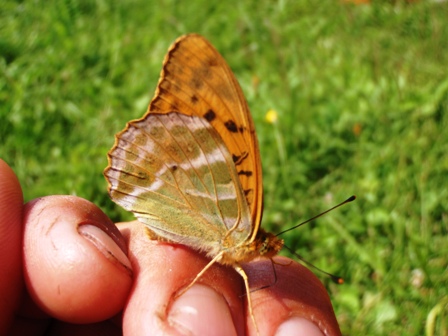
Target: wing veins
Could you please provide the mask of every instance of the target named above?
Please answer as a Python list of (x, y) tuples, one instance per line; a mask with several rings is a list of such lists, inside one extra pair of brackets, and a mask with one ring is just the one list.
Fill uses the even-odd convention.
[[(148, 193), (154, 194), (161, 197), (176, 203), (179, 204), (179, 208), (183, 207), (187, 209), (193, 209), (188, 207), (187, 207), (185, 203), (180, 203), (180, 202), (165, 195), (158, 193), (159, 192), (149, 190), (145, 187), (137, 186), (138, 187), (145, 190)], [(114, 192), (117, 193), (130, 197), (142, 200), (146, 200), (146, 198), (139, 195), (130, 195), (117, 189), (114, 189)], [(119, 178), (112, 178), (108, 177), (111, 179), (114, 179), (129, 186), (136, 187), (134, 184), (128, 183), (118, 179)], [(137, 212), (134, 210), (132, 210), (132, 212)], [(157, 203), (161, 203), (163, 202), (159, 202)]]
[[(230, 115), (235, 118), (232, 110), (225, 101), (221, 98), (222, 96), (215, 90), (213, 86), (210, 85), (210, 81), (206, 80), (205, 76), (201, 76), (203, 82), (207, 84), (207, 87), (213, 91), (215, 97), (218, 97), (221, 102), (226, 108)], [(203, 65), (203, 63), (196, 53), (191, 52), (183, 48), (178, 50), (179, 53), (183, 55), (191, 55), (197, 60), (196, 64)], [(217, 74), (221, 81), (226, 83), (230, 82), (233, 84), (233, 81), (231, 77), (229, 77), (227, 71), (225, 71), (225, 78), (221, 75), (221, 71), (213, 71), (213, 74)], [(233, 92), (234, 96), (238, 96), (238, 102), (240, 107), (242, 106), (239, 95), (236, 94), (234, 85), (227, 85)], [(211, 50), (213, 54), (217, 54), (208, 46), (208, 50)], [(219, 69), (223, 69), (226, 70), (224, 66), (219, 66)], [(212, 66), (207, 66), (211, 69), (212, 69)], [(216, 55), (214, 57), (218, 58)], [(239, 111), (241, 112), (241, 107)], [(220, 62), (224, 64), (224, 62)], [(244, 115), (244, 113), (240, 114)], [(243, 125), (246, 126), (248, 125)]]
[[(207, 190), (207, 193), (211, 196), (209, 193), (205, 183), (192, 163), (190, 159), (186, 154), (182, 146), (180, 146), (178, 141), (177, 141), (175, 137), (173, 137), (164, 123), (161, 123), (170, 135), (173, 140), (173, 142), (175, 142), (182, 152), (184, 156), (188, 161), (189, 162), (189, 166), (192, 167), (193, 170), (196, 176), (201, 183), (205, 190)], [(195, 138), (194, 137), (189, 128), (182, 120), (182, 122), (186, 128), (193, 138)], [(186, 174), (191, 182), (193, 186), (194, 184), (192, 180), (188, 174)], [(206, 157), (203, 150), (202, 151), (202, 147), (199, 148), (201, 148), (201, 152), (204, 157)], [(208, 165), (210, 171), (210, 166), (207, 161), (207, 167)], [(185, 172), (185, 171), (182, 167), (181, 169)], [(173, 174), (174, 179), (177, 181)]]
[[(155, 172), (152, 172), (148, 170), (144, 167), (138, 164), (133, 161), (126, 159), (112, 153), (111, 152), (110, 156), (120, 160), (121, 161), (128, 162), (144, 171), (149, 175), (158, 179), (170, 186), (178, 189), (178, 185), (173, 184), (168, 180), (162, 177), (161, 175), (157, 176)], [(146, 153), (149, 153), (145, 148), (125, 139), (120, 138), (120, 140), (133, 145), (141, 150)], [(116, 146), (119, 148), (123, 151), (135, 155), (135, 153), (125, 148)], [(173, 175), (173, 179), (175, 180), (174, 176), (169, 168), (165, 163), (162, 164), (167, 168), (167, 171), (170, 171), (171, 175)], [(142, 131), (146, 134), (147, 134), (143, 129)], [(159, 142), (156, 144), (160, 146)], [(124, 171), (120, 169), (121, 173), (122, 172)], [(113, 167), (111, 166), (111, 168), (115, 168)], [(156, 143), (155, 139), (154, 142)], [(129, 173), (126, 174), (130, 175)]]
[[(224, 143), (218, 143), (218, 142), (213, 134), (212, 138), (217, 145), (216, 147), (218, 148), (226, 162), (227, 166), (230, 164), (234, 164), (232, 160), (229, 164), (228, 160), (226, 160), (226, 156), (222, 150), (222, 145), (223, 147)], [(237, 186), (241, 188), (241, 185), (237, 176), (236, 177), (231, 174), (232, 180), (234, 182), (237, 200), (239, 199), (239, 195), (237, 190)], [(240, 206), (237, 207), (238, 213), (238, 217), (237, 215), (236, 223), (233, 225), (236, 226), (240, 222), (242, 217), (241, 214), (241, 210), (242, 210)], [(225, 219), (221, 209), (221, 208), (218, 201), (216, 203), (221, 215), (221, 218)], [(205, 120), (203, 118), (199, 118), (200, 122), (206, 126), (207, 128), (209, 124), (205, 124)], [(215, 193), (218, 197), (218, 194), (216, 188), (216, 183), (214, 183), (215, 191)], [(214, 181), (216, 177), (212, 174)], [(241, 200), (239, 202), (237, 201), (238, 206), (240, 204)], [(229, 168), (229, 171), (231, 171), (231, 168)], [(218, 136), (220, 135), (215, 134)]]
[[(176, 87), (186, 95), (184, 96), (188, 96), (188, 91), (184, 90), (183, 87), (189, 84), (184, 81), (175, 80), (177, 81), (170, 80), (167, 78), (163, 79), (168, 82), (172, 85)], [(195, 113), (194, 105), (187, 99), (182, 99), (183, 104), (187, 106), (188, 109), (190, 109), (192, 115), (196, 115), (200, 117), (204, 117)], [(233, 146), (237, 148), (241, 153), (245, 152), (241, 146), (240, 141), (235, 141), (236, 136), (233, 136), (229, 139), (232, 139)], [(168, 94), (164, 95), (163, 94), (158, 96), (161, 100), (165, 101), (168, 105), (172, 102)], [(203, 99), (203, 96), (196, 92), (196, 95), (199, 95), (202, 99), (201, 100), (210, 108), (214, 107), (209, 103), (209, 100)], [(252, 147), (252, 144), (247, 143), (246, 139), (240, 135), (239, 138), (245, 142), (249, 146), (247, 147)], [(235, 118), (226, 104), (225, 105), (228, 112), (227, 114), (232, 115), (232, 118)], [(218, 119), (222, 122), (223, 126), (225, 122), (220, 116), (220, 114), (217, 114)], [(212, 90), (210, 91), (214, 91), (216, 96), (222, 101), (222, 99), (218, 96), (220, 95), (216, 95), (216, 91)], [(208, 88), (210, 86), (207, 84)]]

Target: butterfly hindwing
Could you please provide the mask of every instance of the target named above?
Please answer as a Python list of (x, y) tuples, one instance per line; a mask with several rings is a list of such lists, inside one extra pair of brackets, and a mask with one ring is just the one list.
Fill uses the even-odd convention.
[(220, 137), (209, 123), (202, 118), (172, 112), (168, 114), (151, 113), (141, 119), (130, 122), (125, 130), (117, 135), (116, 145), (109, 153), (110, 165), (105, 173), (110, 184), (110, 192), (112, 199), (126, 209), (133, 212), (137, 218), (158, 235), (166, 239), (188, 245), (201, 250), (212, 250), (219, 247), (210, 243), (218, 244), (236, 224), (237, 230), (231, 231), (232, 239), (236, 245), (248, 239), (251, 232), (250, 213), (230, 154)]

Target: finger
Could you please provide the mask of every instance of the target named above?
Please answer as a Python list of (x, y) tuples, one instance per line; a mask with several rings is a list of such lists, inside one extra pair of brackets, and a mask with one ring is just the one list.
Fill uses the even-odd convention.
[(26, 204), (24, 212), (24, 271), (25, 281), (30, 295), (40, 308), (53, 317), (67, 322), (78, 323), (89, 323), (103, 320), (112, 316), (122, 309), (132, 284), (132, 273), (130, 263), (126, 256), (125, 243), (118, 230), (103, 212), (93, 204), (83, 199), (71, 196), (50, 196), (34, 200)]
[[(268, 259), (262, 259), (246, 264), (244, 268), (248, 275), (252, 288), (256, 289), (268, 285), (268, 287), (251, 292), (254, 315), (261, 335), (330, 335), (341, 335), (339, 327), (326, 289), (315, 275), (305, 267), (287, 258), (277, 256), (274, 260), (275, 275), (272, 262)], [(256, 335), (255, 330), (248, 314), (247, 322), (250, 335)]]
[(20, 303), (20, 295), (23, 289), (22, 272), (22, 217), (23, 197), (21, 188), (18, 179), (12, 170), (4, 161), (0, 159), (0, 268), (1, 272), (0, 281), (0, 334), (7, 334), (8, 327), (12, 324), (14, 316)]
[(197, 335), (239, 335), (244, 334), (245, 322), (241, 297), (243, 285), (240, 277), (233, 269), (217, 265), (213, 265), (190, 290), (176, 299), (176, 293), (190, 284), (193, 279), (208, 263), (209, 259), (181, 245), (174, 245), (157, 242), (149, 239), (142, 224), (138, 222), (119, 225), (123, 234), (129, 242), (129, 255), (134, 267), (135, 277), (134, 288), (124, 312), (123, 323), (123, 333), (133, 335), (164, 334), (175, 335), (179, 333)]

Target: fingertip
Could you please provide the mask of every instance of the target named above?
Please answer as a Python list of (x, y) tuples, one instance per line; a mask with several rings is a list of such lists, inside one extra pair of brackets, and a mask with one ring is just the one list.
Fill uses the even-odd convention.
[(315, 324), (308, 320), (303, 318), (293, 317), (281, 323), (275, 334), (277, 336), (302, 335), (311, 336), (325, 336), (322, 332)]
[(4, 334), (11, 324), (20, 302), (23, 289), (22, 270), (22, 227), (23, 205), (23, 196), (21, 187), (18, 178), (6, 162), (0, 159), (0, 267), (3, 274), (8, 275), (0, 277), (0, 292), (2, 295), (0, 302), (0, 334)]
[(118, 230), (102, 211), (93, 204), (81, 198), (70, 196), (49, 196), (29, 202), (25, 208), (24, 259), (25, 279), (29, 293), (36, 303), (51, 316), (67, 322), (76, 323), (91, 323), (109, 318), (122, 309), (132, 284), (132, 272), (125, 254), (125, 243)]
[(0, 160), (0, 213), (2, 214), (1, 221), (7, 223), (5, 222), (11, 221), (15, 223), (21, 223), (21, 217), (23, 202), (23, 195), (19, 180), (13, 171), (6, 162), (1, 159)]
[(95, 246), (96, 249), (107, 259), (111, 262), (123, 267), (128, 272), (132, 275), (132, 266), (128, 258), (125, 253), (106, 232), (101, 229), (97, 226), (92, 224), (84, 224), (79, 226), (78, 233)]
[(229, 336), (237, 334), (228, 305), (224, 298), (210, 287), (199, 285), (194, 285), (186, 292), (175, 300), (171, 307), (168, 316), (168, 323), (182, 334), (201, 335), (206, 335)]
[[(148, 239), (144, 226), (138, 222), (119, 225), (123, 233), (126, 229), (129, 242), (129, 256), (134, 266), (135, 274), (134, 286), (123, 314), (123, 329), (125, 334), (178, 334), (182, 331), (193, 330), (205, 330), (210, 327), (209, 332), (200, 332), (192, 334), (214, 335), (222, 329), (228, 334), (244, 334), (245, 324), (243, 301), (240, 296), (242, 288), (241, 278), (233, 269), (217, 265), (213, 265), (202, 275), (197, 284), (178, 297), (175, 296), (191, 283), (198, 273), (200, 273), (210, 260), (192, 250), (181, 245), (163, 243)], [(208, 302), (215, 308), (207, 308)], [(220, 326), (225, 321), (226, 327)]]
[[(312, 328), (313, 324), (319, 331), (328, 335), (341, 335), (338, 323), (336, 319), (328, 293), (318, 278), (306, 267), (285, 257), (276, 257), (273, 261), (262, 259), (252, 262), (244, 266), (251, 282), (251, 288), (262, 288), (251, 293), (254, 316), (259, 330), (271, 335), (277, 332), (281, 324), (293, 317), (301, 320), (301, 324), (297, 321), (285, 324), (288, 331), (294, 326), (305, 325), (307, 320)], [(255, 330), (248, 316), (248, 330)]]

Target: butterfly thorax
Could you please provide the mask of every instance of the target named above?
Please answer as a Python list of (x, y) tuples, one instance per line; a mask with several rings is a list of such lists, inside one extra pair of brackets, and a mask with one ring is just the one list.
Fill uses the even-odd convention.
[(279, 239), (274, 235), (260, 228), (257, 233), (256, 237), (252, 241), (245, 244), (228, 249), (223, 255), (219, 263), (227, 265), (232, 265), (236, 263), (243, 262), (248, 262), (258, 257), (262, 257), (271, 258), (276, 255), (280, 251), (284, 244), (283, 239)]

